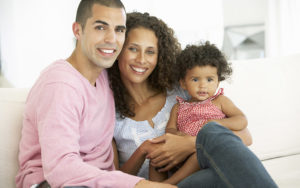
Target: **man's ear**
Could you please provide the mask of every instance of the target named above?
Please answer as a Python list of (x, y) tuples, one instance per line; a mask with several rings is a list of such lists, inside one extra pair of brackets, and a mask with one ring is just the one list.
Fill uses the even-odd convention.
[(80, 24), (76, 22), (74, 22), (72, 26), (73, 33), (76, 39), (79, 40), (81, 36), (82, 32), (82, 28)]
[(185, 81), (181, 79), (180, 80), (179, 82), (182, 89), (183, 88), (185, 91), (186, 89)]

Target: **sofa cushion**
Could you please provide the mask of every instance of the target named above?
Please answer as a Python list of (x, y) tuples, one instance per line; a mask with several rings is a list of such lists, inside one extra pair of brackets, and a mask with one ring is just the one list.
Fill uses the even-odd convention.
[(1, 140), (0, 145), (0, 180), (1, 184), (0, 187), (15, 187), (15, 180), (14, 178), (16, 175), (18, 167), (18, 158), (17, 160), (19, 142), (21, 134), (22, 119), (22, 115), (24, 110), (25, 102), (26, 97), (28, 93), (28, 89), (15, 89), (9, 88), (11, 89), (0, 88), (0, 117), (1, 121), (0, 126), (0, 136)]
[(277, 58), (236, 61), (233, 62), (233, 75), (229, 82), (225, 81), (222, 85), (225, 89), (224, 92), (246, 115), (248, 119), (248, 126), (253, 138), (253, 143), (250, 147), (258, 156), (261, 160), (266, 159), (300, 153), (300, 102), (299, 98), (300, 94), (300, 87), (298, 74), (300, 71), (300, 54), (292, 56)]
[(299, 154), (297, 155), (293, 155), (284, 157), (276, 158), (269, 160), (263, 161), (263, 164), (270, 174), (271, 176), (280, 188), (292, 188), (299, 187), (300, 183), (300, 163), (300, 156)]

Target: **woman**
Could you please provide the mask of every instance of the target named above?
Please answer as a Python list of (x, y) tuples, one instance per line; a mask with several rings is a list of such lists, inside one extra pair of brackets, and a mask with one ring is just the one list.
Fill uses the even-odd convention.
[[(169, 170), (184, 160), (189, 156), (195, 152), (195, 144), (196, 142), (198, 160), (202, 169), (184, 180), (179, 185), (179, 187), (216, 186), (224, 187), (225, 184), (230, 185), (237, 185), (245, 179), (249, 178), (250, 174), (245, 174), (235, 181), (229, 178), (234, 177), (240, 172), (229, 173), (238, 168), (244, 168), (241, 164), (233, 164), (229, 162), (221, 163), (218, 168), (232, 170), (227, 173), (219, 173), (208, 158), (217, 160), (220, 156), (226, 155), (231, 159), (248, 158), (247, 163), (257, 167), (252, 175), (258, 183), (255, 185), (263, 185), (265, 181), (273, 187), (274, 183), (262, 166), (260, 162), (244, 145), (239, 138), (227, 129), (214, 123), (205, 126), (200, 132), (198, 137), (186, 136), (180, 136), (169, 134), (163, 135), (169, 116), (172, 107), (176, 102), (176, 96), (178, 95), (184, 98), (188, 97), (186, 93), (176, 87), (172, 88), (174, 81), (172, 74), (172, 69), (175, 65), (176, 56), (180, 51), (180, 46), (175, 37), (172, 29), (168, 28), (166, 24), (155, 17), (151, 16), (147, 13), (143, 14), (135, 12), (127, 14), (127, 23), (126, 40), (122, 51), (113, 67), (109, 69), (109, 73), (111, 85), (114, 95), (117, 113), (117, 120), (114, 137), (117, 147), (115, 154), (120, 163), (120, 170), (128, 173), (133, 174), (148, 178), (149, 166), (149, 161), (145, 158), (150, 158), (153, 166), (160, 167), (160, 171), (165, 171)], [(222, 149), (215, 153), (207, 155), (203, 153), (203, 147), (208, 149), (212, 148), (212, 152), (216, 145), (212, 140), (208, 148), (204, 143), (214, 139), (226, 140), (230, 144), (234, 143), (233, 146), (234, 150), (230, 151)], [(242, 139), (245, 144), (251, 144), (251, 137), (246, 129), (235, 132)], [(244, 152), (242, 156), (237, 154), (236, 148)], [(217, 146), (223, 147), (225, 143), (221, 142)], [(117, 160), (116, 167), (119, 168)], [(146, 141), (156, 137), (151, 141)]]

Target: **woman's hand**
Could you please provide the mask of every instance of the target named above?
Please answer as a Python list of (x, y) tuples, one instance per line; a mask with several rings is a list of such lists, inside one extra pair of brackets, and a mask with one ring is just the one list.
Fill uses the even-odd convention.
[(145, 141), (140, 145), (138, 149), (141, 150), (142, 153), (146, 156), (146, 155), (151, 153), (160, 147), (163, 143), (153, 143), (152, 141), (148, 140)]
[(189, 156), (193, 153), (195, 152), (195, 141), (196, 137), (190, 136), (180, 136), (167, 133), (165, 135), (149, 140), (152, 143), (164, 143), (160, 145), (159, 146), (159, 147), (145, 157), (151, 159), (151, 164), (155, 167), (163, 167), (159, 170), (162, 172), (167, 171), (171, 169), (178, 164), (183, 161)]

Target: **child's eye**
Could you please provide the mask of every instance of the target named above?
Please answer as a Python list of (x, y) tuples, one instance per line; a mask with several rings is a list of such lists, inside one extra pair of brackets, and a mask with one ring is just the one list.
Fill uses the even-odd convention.
[(197, 78), (193, 78), (192, 80), (193, 82), (197, 82), (199, 80)]
[(210, 82), (214, 80), (212, 78), (208, 78), (207, 81)]

